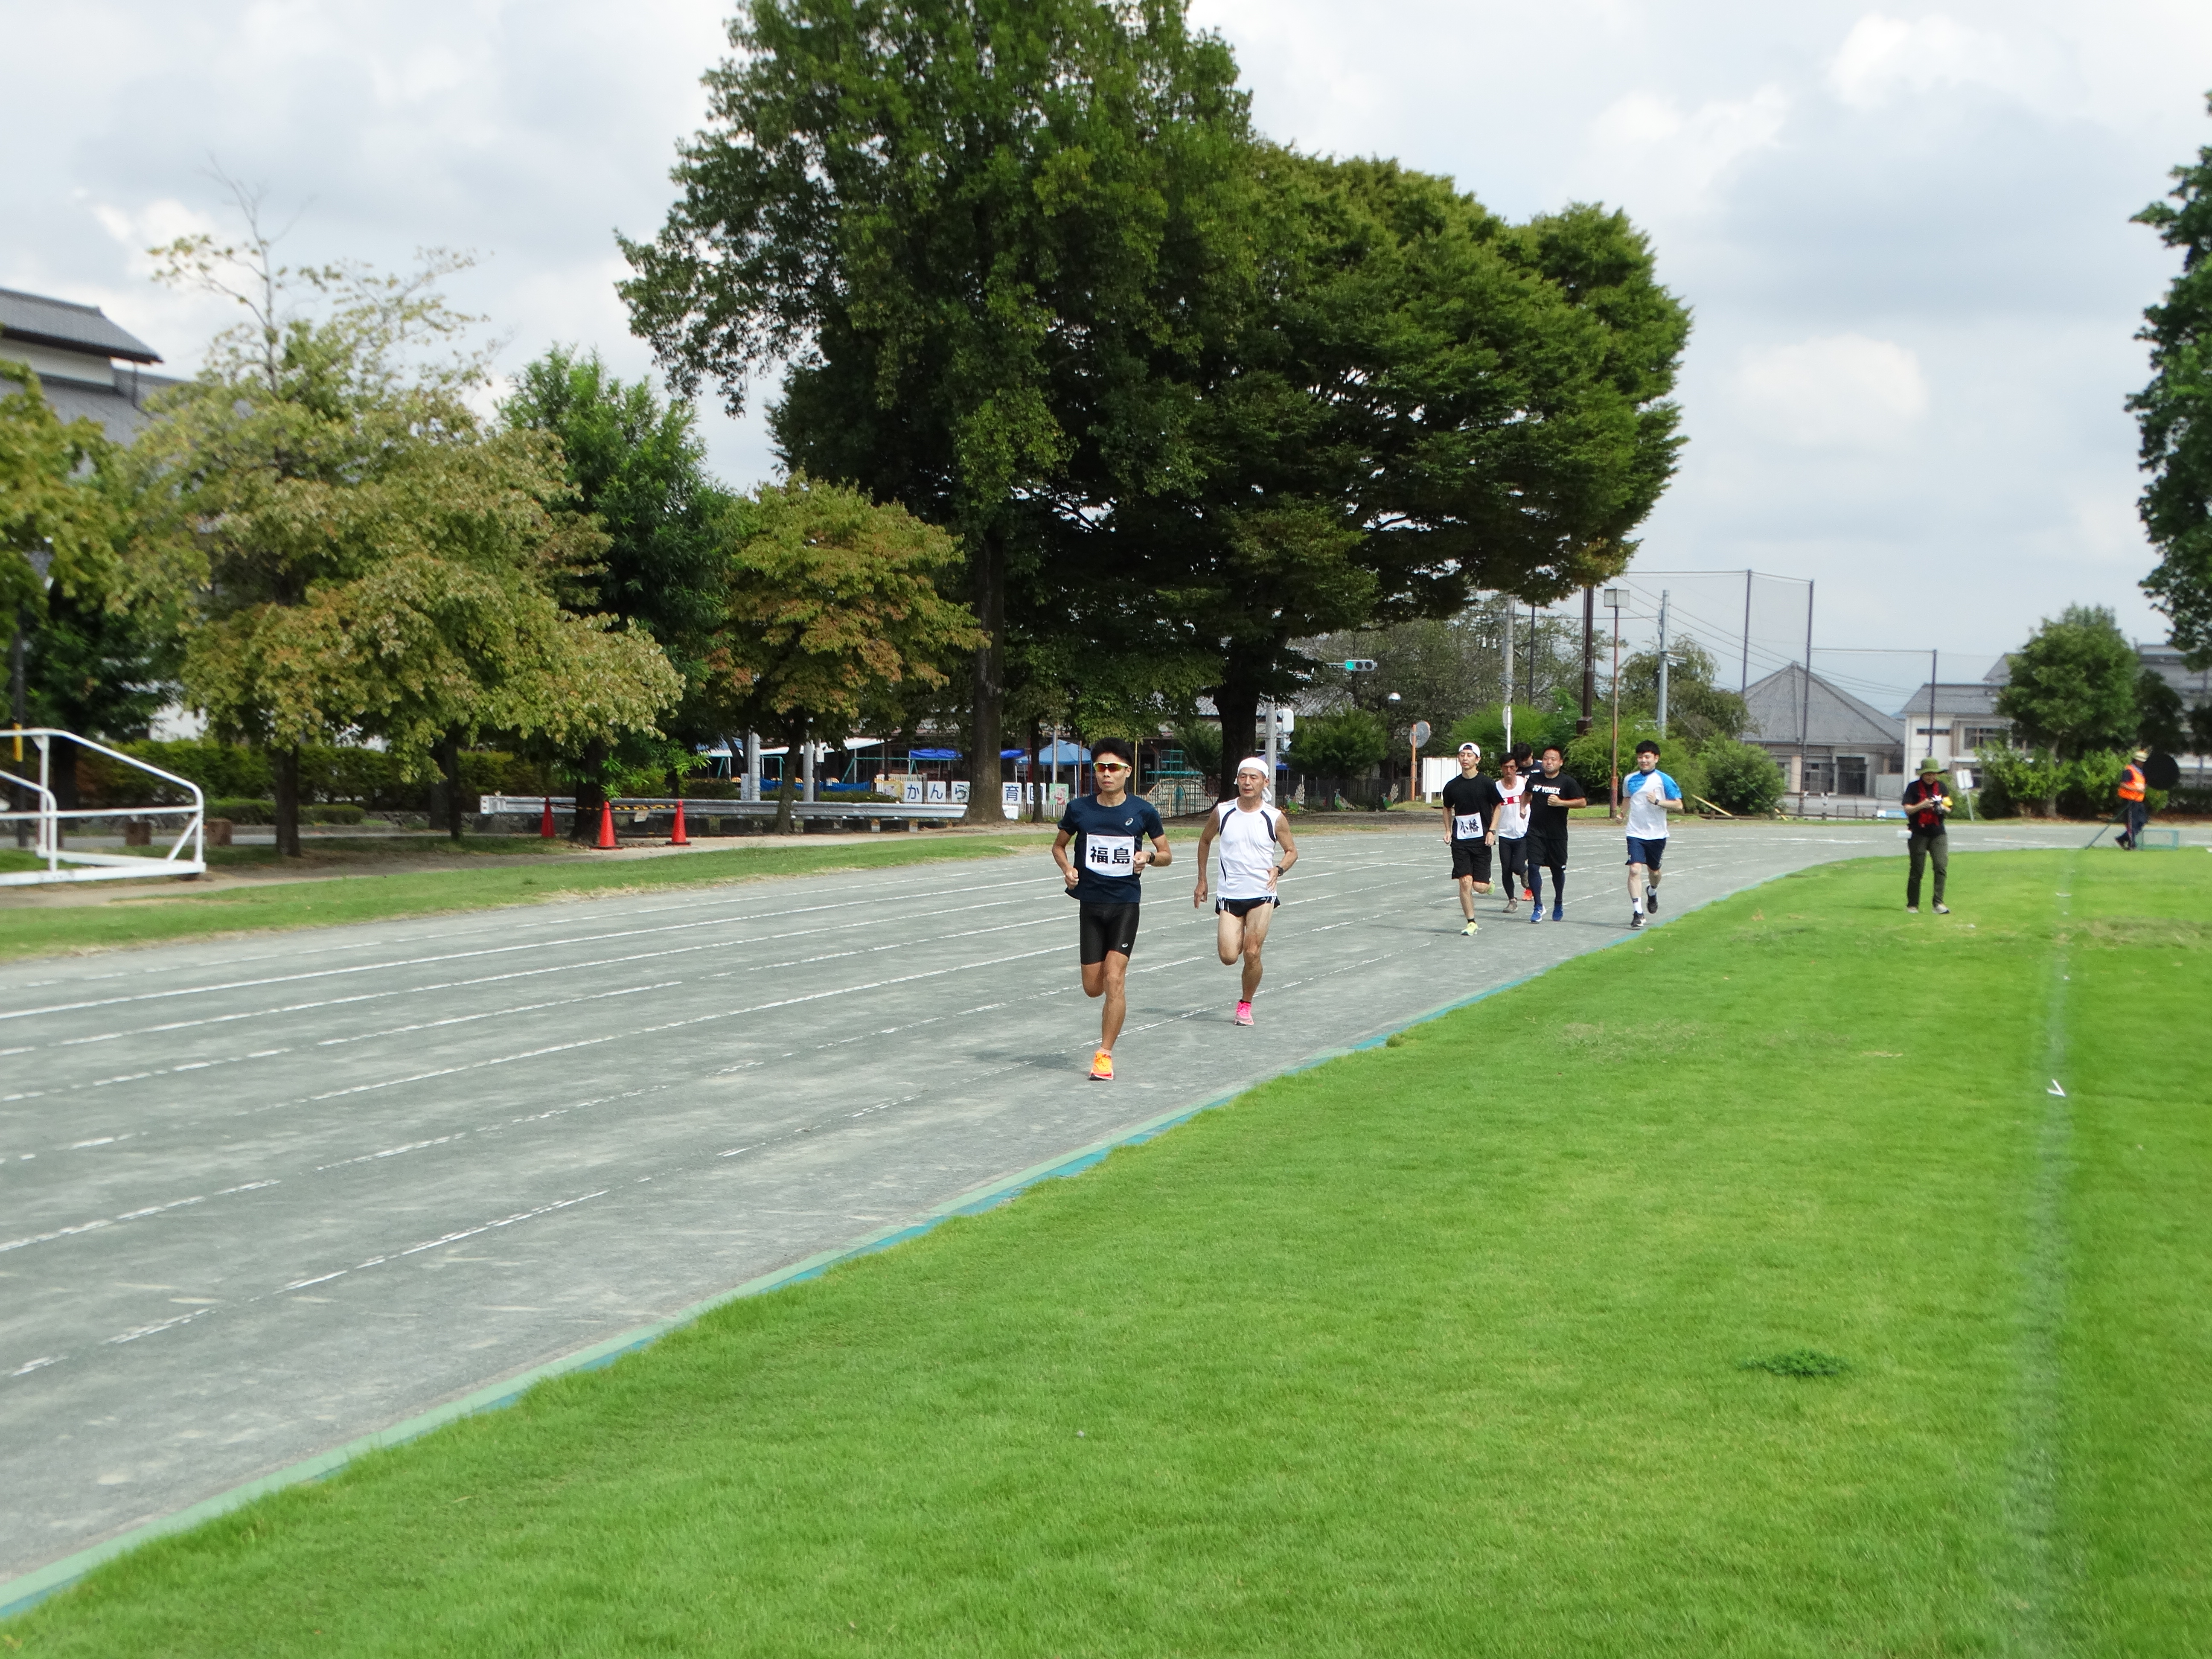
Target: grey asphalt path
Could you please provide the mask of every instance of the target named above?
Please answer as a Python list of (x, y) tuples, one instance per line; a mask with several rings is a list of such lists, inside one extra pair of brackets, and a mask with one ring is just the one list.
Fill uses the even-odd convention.
[[(1616, 835), (1578, 830), (1567, 921), (1533, 927), (1483, 900), (1480, 937), (1462, 938), (1443, 850), (1432, 830), (1309, 835), (1271, 938), (1255, 1030), (1230, 1024), (1236, 976), (1214, 958), (1212, 915), (1190, 908), (1191, 854), (1152, 877), (1115, 1084), (1085, 1079), (1097, 1014), (1076, 985), (1073, 907), (1042, 855), (799, 878), (15, 964), (0, 969), (0, 1517), (2, 1579), (951, 1199), (981, 1184), (1621, 937), (1625, 915)], [(1725, 893), (1815, 861), (1898, 849), (1895, 826), (1685, 829), (1668, 862), (1664, 921)], [(1960, 848), (2078, 842), (2033, 831), (1960, 833)]]

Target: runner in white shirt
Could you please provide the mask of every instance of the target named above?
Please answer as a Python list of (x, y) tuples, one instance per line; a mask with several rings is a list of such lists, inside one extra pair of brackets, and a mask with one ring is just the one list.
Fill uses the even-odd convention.
[(1529, 751), (1527, 744), (1515, 744), (1504, 759), (1501, 775), (1496, 784), (1502, 800), (1495, 819), (1495, 832), (1507, 914), (1512, 914), (1527, 884), (1526, 837), (1528, 824), (1528, 800)]
[(1194, 908), (1202, 906), (1209, 896), (1208, 851), (1218, 839), (1220, 846), (1218, 888), (1216, 896), (1218, 952), (1224, 965), (1243, 961), (1241, 993), (1233, 1019), (1240, 1025), (1253, 1025), (1252, 1001), (1262, 975), (1261, 953), (1273, 909), (1280, 903), (1275, 890), (1279, 877), (1296, 862), (1297, 854), (1285, 814), (1265, 801), (1267, 767), (1265, 760), (1255, 757), (1241, 762), (1236, 775), (1237, 799), (1217, 804), (1202, 831), (1197, 857), (1199, 873), (1194, 896)]
[(1631, 929), (1643, 927), (1647, 909), (1656, 914), (1661, 863), (1668, 835), (1668, 814), (1682, 810), (1680, 787), (1669, 775), (1657, 769), (1659, 745), (1647, 738), (1636, 746), (1636, 770), (1623, 783), (1626, 808), (1627, 883), (1632, 900)]

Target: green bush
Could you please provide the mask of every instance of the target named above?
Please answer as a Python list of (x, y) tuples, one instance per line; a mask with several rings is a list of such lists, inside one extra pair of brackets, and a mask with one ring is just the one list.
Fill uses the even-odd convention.
[(2117, 785), (2128, 757), (2116, 751), (2094, 752), (2072, 760), (2062, 760), (2045, 750), (1994, 749), (1983, 751), (1978, 763), (1982, 779), (1977, 805), (1984, 817), (2002, 817), (2021, 814), (2101, 819), (2118, 810)]
[(1329, 780), (1346, 780), (1359, 777), (1384, 758), (1390, 746), (1387, 730), (1378, 715), (1356, 708), (1301, 720), (1295, 729), (1291, 749), (1293, 765), (1306, 777)]
[(1699, 754), (1708, 787), (1699, 793), (1724, 811), (1737, 817), (1760, 817), (1773, 813), (1785, 793), (1785, 779), (1782, 769), (1765, 750), (1754, 745), (1723, 738), (1709, 740)]
[(273, 801), (243, 798), (233, 799), (209, 798), (205, 803), (205, 817), (210, 819), (225, 819), (234, 824), (249, 825), (272, 825), (275, 821), (275, 806)]
[[(347, 803), (370, 811), (423, 811), (428, 809), (431, 780), (404, 777), (397, 759), (385, 751), (354, 745), (306, 745), (301, 750), (300, 786), (303, 802)], [(274, 792), (270, 754), (265, 750), (205, 738), (139, 742), (116, 745), (121, 751), (197, 783), (208, 797), (233, 800), (266, 800)], [(184, 793), (105, 757), (86, 755), (81, 758), (77, 774), (85, 805), (91, 807), (174, 803), (185, 799)], [(463, 793), (545, 793), (544, 766), (498, 750), (465, 750), (460, 757)]]
[(314, 805), (305, 809), (302, 816), (306, 821), (317, 823), (352, 825), (362, 823), (365, 816), (364, 809), (358, 805), (348, 804)]

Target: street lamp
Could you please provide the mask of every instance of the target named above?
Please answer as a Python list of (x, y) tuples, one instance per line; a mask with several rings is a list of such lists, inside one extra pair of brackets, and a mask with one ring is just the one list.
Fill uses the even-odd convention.
[(1613, 729), (1610, 791), (1608, 812), (1609, 819), (1618, 817), (1620, 805), (1619, 741), (1620, 738), (1620, 612), (1627, 600), (1626, 591), (1620, 586), (1604, 589), (1603, 602), (1613, 612), (1612, 694), (1612, 717)]

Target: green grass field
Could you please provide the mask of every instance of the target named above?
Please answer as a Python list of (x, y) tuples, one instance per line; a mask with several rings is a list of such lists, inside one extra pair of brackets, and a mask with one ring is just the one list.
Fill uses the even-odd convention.
[[(202, 938), (232, 933), (337, 925), (533, 902), (562, 897), (714, 884), (732, 880), (1038, 851), (1051, 839), (1045, 831), (1011, 830), (1003, 835), (897, 835), (860, 844), (758, 846), (647, 860), (602, 862), (581, 853), (538, 854), (544, 843), (523, 837), (470, 837), (459, 851), (486, 856), (482, 869), (408, 870), (414, 858), (453, 856), (456, 849), (448, 842), (417, 840), (390, 852), (389, 871), (189, 894), (173, 890), (94, 905), (0, 909), (0, 959)], [(359, 860), (364, 851), (353, 843), (332, 842), (314, 847), (296, 868), (304, 876), (334, 860)], [(212, 849), (214, 866), (276, 865), (272, 848)]]
[(125, 1558), (6, 1629), (25, 1654), (697, 1655), (2200, 1655), (2212, 1649), (2212, 1135), (2191, 1031), (2212, 1000), (2212, 862), (2059, 852), (1959, 860), (1950, 918), (1901, 915), (1896, 860), (1819, 867), (1696, 913), (1368, 1051), (1272, 1084), (1085, 1174), (796, 1288), (728, 1306), (652, 1349)]

